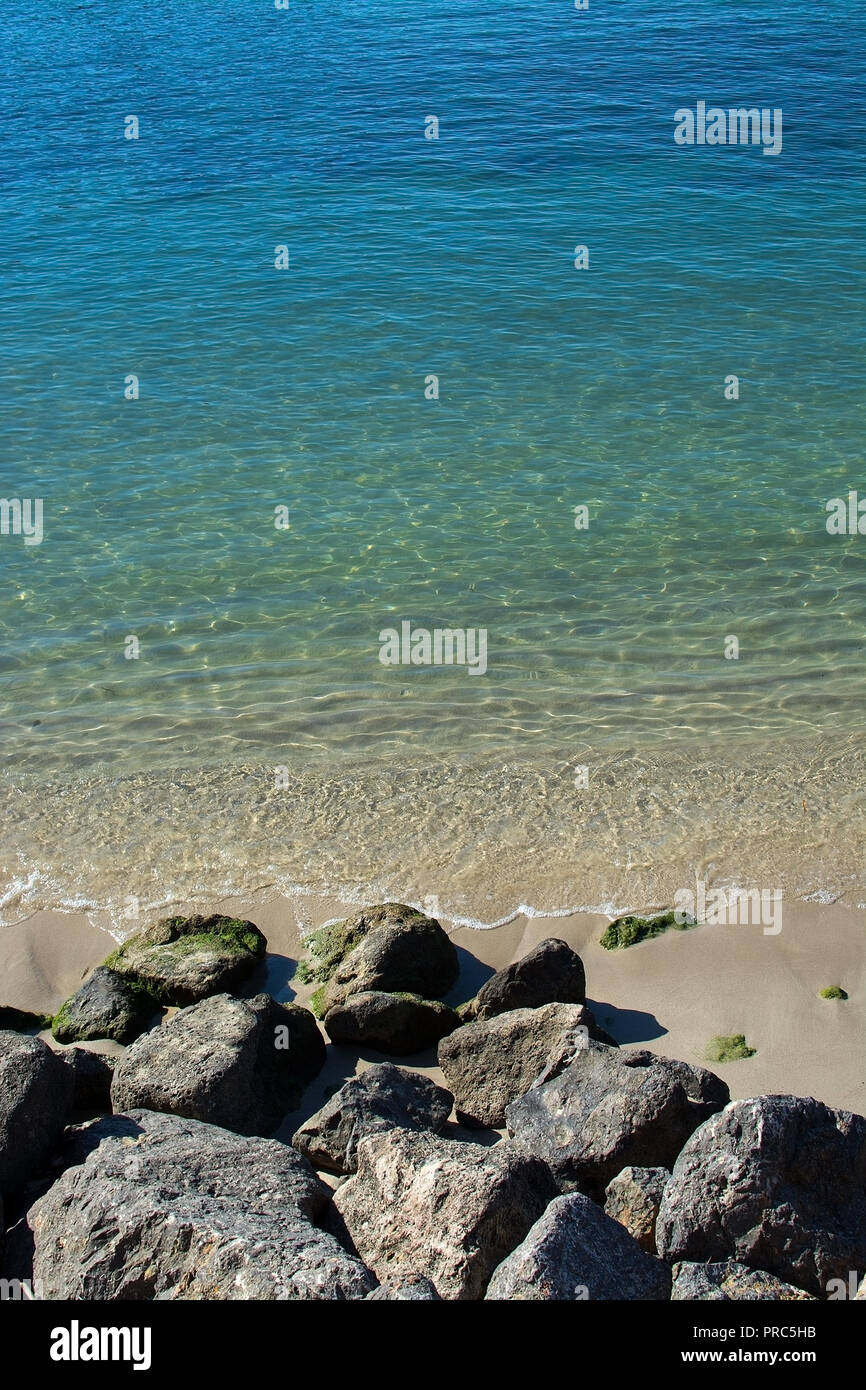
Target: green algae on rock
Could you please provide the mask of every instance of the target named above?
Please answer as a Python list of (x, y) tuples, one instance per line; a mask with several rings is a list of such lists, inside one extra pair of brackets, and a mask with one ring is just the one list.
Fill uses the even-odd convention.
[(670, 928), (678, 930), (686, 930), (698, 924), (694, 919), (687, 916), (680, 922), (678, 912), (672, 910), (650, 916), (642, 916), (630, 914), (617, 919), (608, 925), (599, 941), (603, 948), (610, 950), (622, 949), (662, 934)]
[(213, 994), (229, 990), (248, 976), (266, 953), (267, 939), (252, 922), (220, 915), (202, 916), (166, 918), (132, 937), (106, 959), (104, 966), (149, 992), (162, 1004), (187, 1006)]

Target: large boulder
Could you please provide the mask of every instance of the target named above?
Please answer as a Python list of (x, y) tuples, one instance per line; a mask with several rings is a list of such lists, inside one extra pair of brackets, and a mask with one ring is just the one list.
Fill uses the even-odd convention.
[(104, 965), (148, 991), (162, 1004), (182, 1006), (190, 1005), (210, 995), (231, 990), (251, 973), (266, 954), (267, 940), (252, 922), (218, 915), (197, 916), (166, 918), (134, 935), (105, 961)]
[(539, 943), (524, 957), (499, 971), (486, 981), (476, 996), (462, 1011), (466, 1020), (489, 1018), (510, 1010), (540, 1007), (553, 1002), (585, 1004), (585, 972), (581, 958), (563, 940), (548, 938)]
[(671, 1301), (804, 1301), (813, 1301), (811, 1295), (765, 1271), (751, 1269), (736, 1261), (713, 1263), (678, 1262), (673, 1267)]
[(307, 1084), (320, 1071), (325, 1059), (325, 1044), (311, 1013), (297, 1005), (279, 1005), (267, 994), (239, 1000), (223, 993), (181, 1011), (131, 1045), (115, 1069), (111, 1092), (115, 1111), (143, 1108), (185, 1116), (244, 1134), (268, 1134), (278, 1126), (287, 1112), (297, 1106)]
[(422, 1273), (431, 1280), (443, 1299), (481, 1299), (491, 1272), (521, 1240), (555, 1194), (555, 1185), (543, 1164), (505, 1142), (488, 1148), (478, 1144), (448, 1141), (429, 1134), (397, 1129), (365, 1138), (357, 1145), (357, 1173), (335, 1191), (333, 1202), (359, 1255), (384, 1284), (403, 1273)]
[(671, 1175), (668, 1169), (660, 1167), (642, 1167), (631, 1166), (624, 1168), (606, 1187), (604, 1208), (607, 1215), (624, 1226), (643, 1250), (656, 1255), (655, 1226), (664, 1189)]
[(733, 1102), (694, 1133), (680, 1154), (663, 1197), (656, 1230), (659, 1252), (669, 1261), (712, 1262), (734, 1260), (776, 1276), (821, 1297), (830, 1279), (848, 1279), (850, 1270), (862, 1276), (866, 1267), (866, 1118), (830, 1108), (817, 1100), (774, 1094)]
[(39, 1039), (10, 1031), (0, 1031), (0, 1193), (8, 1193), (29, 1179), (45, 1158), (63, 1130), (73, 1103), (74, 1083), (72, 1071), (52, 1049)]
[(332, 1007), (324, 1017), (324, 1027), (332, 1041), (373, 1048), (391, 1055), (404, 1056), (420, 1052), (437, 1044), (439, 1040), (460, 1026), (460, 1019), (456, 1012), (439, 1002), (424, 999), (417, 995), (366, 991), (350, 996), (342, 1003)]
[(58, 1041), (65, 1044), (103, 1038), (112, 1039), (122, 1044), (129, 1044), (144, 1031), (159, 1006), (153, 996), (112, 969), (101, 966), (96, 968), (75, 994), (63, 1004), (54, 1019), (52, 1033)]
[(534, 1087), (506, 1108), (508, 1132), (515, 1140), (548, 1163), (563, 1191), (578, 1190), (602, 1203), (606, 1186), (625, 1166), (670, 1168), (689, 1136), (711, 1114), (722, 1108), (730, 1096), (726, 1085), (712, 1072), (642, 1050), (625, 1052), (591, 1041), (558, 1076)]
[(671, 1274), (664, 1262), (645, 1253), (621, 1225), (606, 1215), (593, 1201), (577, 1193), (555, 1199), (522, 1242), (493, 1273), (486, 1295), (487, 1300), (616, 1301), (666, 1301), (670, 1298)]
[(82, 1164), (69, 1168), (30, 1210), (27, 1218), (34, 1244), (33, 1273), (48, 1300), (288, 1300), (364, 1298), (376, 1283), (367, 1269), (315, 1224), (325, 1212), (329, 1195), (305, 1159), (289, 1146), (261, 1138), (247, 1138), (177, 1116), (138, 1111), (95, 1121), (80, 1138)]
[(311, 933), (304, 943), (312, 955), (312, 963), (304, 962), (304, 977), (322, 982), (317, 1010), (323, 1018), (332, 1007), (344, 1002), (350, 995), (372, 990), (388, 993), (413, 993), (428, 999), (441, 997), (453, 986), (460, 971), (455, 947), (438, 922), (419, 911), (400, 904), (390, 903), (364, 910), (345, 920)]
[(375, 1064), (345, 1083), (320, 1110), (299, 1127), (292, 1139), (293, 1146), (308, 1158), (314, 1167), (338, 1174), (347, 1174), (356, 1171), (358, 1142), (366, 1136), (398, 1128), (420, 1131), (441, 1132), (451, 1112), (453, 1096), (426, 1076), (406, 1071), (389, 1063)]
[(519, 1009), (468, 1024), (439, 1042), (438, 1059), (448, 1086), (454, 1095), (459, 1118), (471, 1126), (501, 1127), (505, 1122), (506, 1107), (529, 1090), (541, 1075), (553, 1076), (564, 1070), (600, 1031), (589, 1008), (579, 1005), (551, 1003), (536, 1009)]
[(379, 1285), (373, 1292), (367, 1295), (367, 1300), (394, 1301), (441, 1301), (434, 1285), (423, 1276), (407, 1274), (395, 1276), (389, 1283)]

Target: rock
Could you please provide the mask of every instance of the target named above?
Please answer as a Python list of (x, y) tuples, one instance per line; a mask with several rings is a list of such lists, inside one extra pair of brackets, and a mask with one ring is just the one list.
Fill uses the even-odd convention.
[(400, 1127), (408, 1130), (439, 1132), (444, 1128), (452, 1108), (452, 1095), (425, 1076), (403, 1070), (389, 1063), (381, 1063), (370, 1067), (357, 1077), (352, 1078), (294, 1133), (292, 1144), (317, 1168), (340, 1174), (347, 1174), (356, 1171), (358, 1141), (366, 1136)]
[(557, 1191), (544, 1165), (506, 1142), (488, 1148), (478, 1144), (448, 1141), (429, 1134), (397, 1129), (360, 1140), (357, 1152), (357, 1173), (335, 1191), (333, 1202), (358, 1253), (382, 1283), (388, 1283), (398, 1274), (423, 1272), (444, 1299), (481, 1299), (491, 1272), (522, 1239)]
[(549, 1075), (557, 1075), (599, 1031), (592, 1014), (585, 1006), (553, 1003), (534, 1009), (515, 1009), (491, 1018), (469, 1023), (440, 1042), (437, 1056), (447, 1085), (454, 1095), (459, 1117), (469, 1125), (499, 1127), (504, 1124), (506, 1107), (529, 1090), (543, 1072)]
[(329, 1195), (305, 1159), (290, 1147), (273, 1140), (246, 1138), (178, 1116), (137, 1111), (96, 1121), (82, 1139), (91, 1148), (81, 1165), (69, 1168), (27, 1214), (34, 1244), (33, 1272), (49, 1300), (251, 1300), (363, 1299), (375, 1283), (368, 1270), (314, 1223), (324, 1213)]
[(264, 993), (242, 1001), (223, 993), (181, 1011), (131, 1045), (115, 1069), (111, 1092), (113, 1108), (118, 1111), (142, 1108), (182, 1115), (244, 1134), (267, 1134), (277, 1127), (286, 1113), (297, 1106), (307, 1084), (320, 1071), (325, 1059), (325, 1045), (312, 1014), (297, 1005), (280, 1005)]
[(26, 1033), (37, 1033), (50, 1028), (52, 1024), (52, 1016), (24, 1010), (9, 1005), (0, 1007), (0, 1031), (12, 1031)]
[(367, 1300), (441, 1301), (433, 1284), (425, 1277), (413, 1274), (397, 1275), (388, 1283), (379, 1285), (373, 1292), (367, 1295)]
[(125, 1044), (130, 1043), (142, 1033), (159, 1007), (155, 998), (113, 970), (102, 966), (96, 968), (75, 994), (62, 1005), (53, 1022), (52, 1034), (61, 1044), (106, 1038)]
[(494, 1271), (486, 1295), (487, 1300), (616, 1301), (621, 1300), (662, 1301), (670, 1298), (671, 1274), (664, 1262), (644, 1253), (620, 1223), (610, 1218), (590, 1199), (577, 1193), (556, 1198), (513, 1253)]
[(866, 1119), (812, 1100), (783, 1094), (736, 1101), (705, 1123), (690, 1139), (677, 1160), (662, 1200), (656, 1231), (659, 1252), (669, 1261), (740, 1261), (821, 1297), (829, 1280), (866, 1272)]
[(581, 958), (563, 941), (551, 937), (536, 945), (526, 956), (496, 973), (483, 985), (475, 999), (461, 1011), (465, 1020), (489, 1018), (510, 1010), (536, 1008), (553, 1002), (579, 1004), (585, 1004), (585, 973)]
[(450, 939), (437, 921), (410, 907), (391, 903), (364, 910), (345, 921), (331, 925), (309, 935), (304, 942), (314, 957), (314, 965), (306, 964), (304, 976), (324, 982), (320, 994), (319, 1013), (324, 1017), (332, 1007), (343, 1002), (351, 995), (367, 991), (416, 994), (428, 999), (442, 996), (454, 985), (459, 972), (457, 953)]
[(267, 940), (252, 922), (217, 915), (166, 918), (132, 937), (107, 959), (104, 965), (149, 991), (163, 1004), (185, 1006), (217, 993), (228, 991), (247, 978), (266, 953)]
[(670, 1167), (686, 1141), (702, 1121), (725, 1104), (729, 1094), (725, 1083), (708, 1071), (641, 1050), (623, 1052), (592, 1041), (558, 1077), (535, 1086), (525, 1096), (509, 1105), (506, 1113), (508, 1132), (522, 1145), (548, 1163), (563, 1191), (578, 1190), (602, 1203), (606, 1186), (625, 1166)]
[(330, 1008), (324, 1019), (324, 1026), (332, 1041), (370, 1047), (391, 1055), (407, 1055), (423, 1051), (460, 1026), (460, 1019), (456, 1012), (439, 1002), (426, 1000), (417, 995), (387, 993), (379, 991), (366, 991), (349, 996), (343, 1003)]
[(86, 1048), (70, 1047), (59, 1055), (72, 1072), (74, 1084), (72, 1106), (75, 1111), (101, 1112), (111, 1110), (111, 1086), (116, 1059), (102, 1055)]
[(773, 1301), (799, 1300), (812, 1301), (812, 1295), (764, 1271), (751, 1269), (735, 1261), (705, 1264), (690, 1262), (679, 1262), (673, 1265), (672, 1301), (734, 1301), (738, 1300)]
[(629, 1166), (625, 1168), (606, 1186), (604, 1209), (607, 1215), (621, 1223), (644, 1251), (656, 1255), (655, 1234), (655, 1225), (664, 1188), (671, 1175), (668, 1169), (660, 1167), (649, 1168)]
[(44, 1160), (63, 1129), (72, 1105), (74, 1083), (72, 1073), (56, 1053), (41, 1040), (10, 1031), (1, 1031), (0, 1036), (0, 1192), (7, 1195), (26, 1181)]

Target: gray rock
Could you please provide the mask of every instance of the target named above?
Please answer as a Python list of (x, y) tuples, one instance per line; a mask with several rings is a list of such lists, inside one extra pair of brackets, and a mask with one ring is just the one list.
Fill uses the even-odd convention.
[(74, 1086), (72, 1070), (41, 1039), (3, 1030), (0, 1034), (0, 1191), (7, 1194), (24, 1183), (41, 1164), (62, 1132), (72, 1106)]
[(52, 1032), (56, 1040), (64, 1044), (102, 1038), (113, 1039), (122, 1044), (129, 1044), (144, 1031), (159, 1006), (153, 996), (131, 984), (127, 978), (104, 966), (96, 968), (75, 994), (62, 1005), (53, 1022)]
[(323, 1214), (329, 1196), (305, 1159), (293, 1149), (276, 1141), (241, 1136), (175, 1116), (139, 1111), (95, 1121), (86, 1137), (90, 1150), (81, 1165), (69, 1168), (30, 1210), (27, 1218), (34, 1242), (33, 1274), (43, 1282), (45, 1298), (53, 1300), (340, 1300), (364, 1298), (376, 1283), (363, 1265), (313, 1222)]
[(312, 954), (314, 963), (305, 965), (307, 977), (325, 981), (321, 1011), (323, 1015), (353, 994), (369, 991), (417, 994), (427, 999), (436, 998), (447, 992), (457, 980), (459, 965), (456, 950), (450, 939), (437, 921), (410, 907), (390, 903), (364, 910), (353, 917), (310, 934), (304, 942)]
[(325, 1044), (311, 1013), (297, 1005), (280, 1005), (263, 993), (247, 1000), (219, 994), (181, 1011), (131, 1045), (115, 1069), (111, 1092), (115, 1111), (143, 1108), (182, 1115), (244, 1134), (268, 1134), (278, 1126), (287, 1112), (296, 1107), (307, 1084), (320, 1071), (325, 1059)]
[(671, 1175), (668, 1169), (660, 1167), (638, 1167), (631, 1166), (623, 1169), (607, 1186), (605, 1194), (605, 1213), (622, 1224), (643, 1250), (651, 1254), (656, 1254), (655, 1236), (655, 1225), (664, 1188)]
[(812, 1295), (762, 1270), (755, 1270), (735, 1261), (704, 1264), (689, 1262), (678, 1262), (673, 1266), (672, 1301), (735, 1301), (739, 1300), (760, 1301), (812, 1301)]
[(324, 1017), (324, 1028), (333, 1042), (369, 1047), (391, 1055), (403, 1056), (420, 1052), (436, 1044), (440, 1039), (460, 1026), (460, 1019), (456, 1012), (441, 1003), (423, 999), (417, 995), (387, 993), (379, 991), (366, 991), (349, 996), (343, 1003), (333, 1006)]
[(551, 937), (539, 943), (524, 957), (494, 974), (482, 987), (473, 1001), (462, 1010), (465, 1020), (490, 1018), (509, 1010), (540, 1007), (553, 1002), (579, 1004), (585, 1004), (585, 971), (581, 959), (566, 942)]
[(659, 1252), (669, 1261), (739, 1261), (821, 1296), (829, 1280), (866, 1272), (866, 1120), (860, 1116), (830, 1108), (813, 1099), (776, 1095), (733, 1102), (696, 1131), (680, 1154), (663, 1197), (656, 1230)]
[(337, 1189), (332, 1200), (359, 1255), (384, 1284), (398, 1274), (423, 1272), (444, 1299), (481, 1299), (491, 1272), (521, 1240), (555, 1194), (555, 1185), (543, 1164), (505, 1142), (489, 1148), (478, 1144), (448, 1141), (425, 1133), (397, 1129), (359, 1141), (357, 1173)]
[(253, 923), (220, 915), (204, 916), (165, 918), (132, 937), (106, 960), (105, 965), (146, 989), (163, 1004), (185, 1006), (217, 993), (229, 991), (249, 976), (266, 954), (267, 940)]
[(609, 1218), (591, 1199), (577, 1193), (555, 1199), (516, 1250), (494, 1271), (485, 1297), (489, 1300), (609, 1301), (614, 1300), (664, 1301), (670, 1298), (671, 1274), (665, 1263), (643, 1252), (621, 1224)]
[(396, 1275), (389, 1283), (380, 1285), (371, 1293), (367, 1295), (367, 1300), (412, 1301), (441, 1301), (433, 1284), (426, 1277), (410, 1274)]
[(459, 1117), (469, 1125), (499, 1127), (505, 1123), (506, 1107), (529, 1090), (542, 1074), (554, 1076), (567, 1066), (599, 1031), (590, 1010), (580, 1005), (552, 1003), (536, 1009), (515, 1009), (491, 1018), (469, 1023), (440, 1042), (437, 1055), (447, 1084), (454, 1095)]
[(73, 1073), (74, 1087), (72, 1106), (74, 1110), (94, 1112), (111, 1110), (111, 1086), (116, 1059), (102, 1055), (86, 1048), (71, 1047), (58, 1054)]
[(403, 1070), (389, 1063), (381, 1063), (370, 1067), (359, 1076), (352, 1078), (294, 1133), (292, 1144), (317, 1168), (339, 1174), (347, 1174), (356, 1171), (358, 1141), (370, 1134), (384, 1132), (399, 1127), (412, 1130), (438, 1132), (444, 1128), (452, 1108), (452, 1095), (425, 1076)]
[(522, 1145), (548, 1163), (563, 1191), (578, 1190), (603, 1203), (605, 1186), (626, 1166), (671, 1167), (684, 1143), (703, 1120), (726, 1102), (729, 1093), (724, 1083), (708, 1071), (641, 1050), (625, 1052), (591, 1042), (559, 1076), (534, 1088), (510, 1105), (506, 1111), (508, 1132)]

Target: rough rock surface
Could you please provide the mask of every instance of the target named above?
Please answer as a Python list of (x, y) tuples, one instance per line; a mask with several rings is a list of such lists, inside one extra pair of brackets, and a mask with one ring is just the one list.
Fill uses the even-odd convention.
[(536, 1009), (515, 1009), (491, 1018), (469, 1023), (439, 1043), (438, 1057), (447, 1085), (454, 1095), (459, 1116), (465, 1123), (497, 1128), (504, 1124), (506, 1107), (529, 1090), (542, 1074), (553, 1076), (568, 1066), (599, 1032), (591, 1011), (580, 1005), (552, 1003)]
[(379, 1285), (373, 1292), (367, 1295), (367, 1300), (412, 1301), (441, 1301), (433, 1284), (423, 1276), (408, 1274), (396, 1276), (388, 1283)]
[(292, 1144), (317, 1168), (339, 1174), (353, 1173), (357, 1165), (357, 1147), (359, 1140), (371, 1134), (383, 1132), (399, 1127), (439, 1133), (444, 1127), (452, 1109), (452, 1095), (425, 1076), (406, 1071), (389, 1063), (382, 1063), (370, 1067), (359, 1076), (352, 1078), (294, 1133)]
[(832, 1109), (813, 1099), (776, 1095), (733, 1102), (695, 1132), (680, 1154), (663, 1197), (656, 1230), (659, 1252), (669, 1261), (737, 1261), (775, 1275), (820, 1297), (831, 1278), (847, 1279), (851, 1269), (861, 1276), (866, 1268), (866, 1118)]
[(313, 1224), (326, 1208), (327, 1192), (301, 1154), (277, 1141), (244, 1137), (175, 1116), (139, 1111), (96, 1121), (79, 1140), (89, 1151), (81, 1166), (71, 1167), (30, 1210), (27, 1217), (34, 1241), (34, 1278), (42, 1280), (47, 1300), (269, 1300), (365, 1298), (375, 1283), (369, 1272), (331, 1236)]
[(487, 1300), (555, 1300), (559, 1301), (666, 1300), (670, 1299), (671, 1272), (661, 1260), (644, 1253), (620, 1223), (609, 1218), (593, 1201), (577, 1193), (555, 1199), (514, 1252), (494, 1271), (486, 1295)]
[(59, 1054), (64, 1062), (71, 1070), (74, 1078), (73, 1107), (76, 1111), (89, 1111), (94, 1112), (111, 1110), (111, 1086), (116, 1058), (104, 1056), (89, 1049), (77, 1047), (71, 1047)]
[(579, 1004), (585, 1004), (585, 972), (581, 958), (565, 942), (555, 938), (548, 938), (539, 943), (523, 958), (499, 971), (486, 981), (473, 1001), (463, 1009), (463, 1015), (466, 1020), (490, 1018), (509, 1010), (540, 1007), (553, 1002)]
[(332, 1041), (370, 1047), (391, 1055), (405, 1056), (422, 1051), (437, 1044), (439, 1040), (460, 1026), (460, 1019), (456, 1012), (441, 1003), (423, 999), (417, 995), (387, 993), (379, 991), (366, 991), (349, 996), (343, 1003), (331, 1007), (324, 1019), (324, 1026)]
[(746, 1300), (765, 1301), (812, 1300), (812, 1295), (764, 1271), (751, 1269), (735, 1261), (705, 1264), (689, 1262), (679, 1262), (673, 1265), (672, 1301), (727, 1301)]
[(54, 1019), (52, 1030), (54, 1038), (64, 1044), (95, 1039), (109, 1038), (123, 1044), (130, 1043), (143, 1032), (159, 1007), (154, 997), (131, 983), (115, 971), (104, 966), (96, 968), (75, 994), (63, 1004)]
[(507, 1108), (508, 1133), (549, 1164), (563, 1191), (578, 1190), (601, 1202), (608, 1183), (626, 1166), (670, 1167), (693, 1130), (728, 1101), (728, 1087), (711, 1072), (641, 1050), (625, 1052), (591, 1042), (560, 1075), (537, 1086)]
[(449, 1141), (424, 1133), (400, 1129), (362, 1139), (358, 1146), (358, 1172), (335, 1191), (333, 1202), (359, 1255), (383, 1283), (389, 1283), (396, 1274), (424, 1272), (444, 1299), (481, 1299), (491, 1272), (521, 1240), (555, 1194), (556, 1188), (543, 1164), (504, 1141), (490, 1148), (478, 1144)]
[(456, 981), (459, 971), (456, 949), (448, 936), (437, 921), (410, 907), (390, 903), (364, 910), (353, 917), (311, 934), (305, 942), (313, 954), (314, 967), (307, 966), (307, 974), (326, 983), (322, 992), (321, 1015), (351, 995), (371, 990), (389, 993), (408, 992), (430, 999), (444, 995)]
[(656, 1254), (655, 1236), (655, 1225), (664, 1188), (671, 1175), (668, 1169), (660, 1167), (630, 1167), (624, 1168), (606, 1187), (604, 1208), (607, 1215), (621, 1223), (629, 1232), (643, 1250), (651, 1254)]
[(181, 1011), (131, 1045), (115, 1069), (111, 1093), (115, 1111), (143, 1108), (186, 1116), (245, 1134), (269, 1134), (299, 1101), (306, 1085), (319, 1071), (325, 1060), (325, 1045), (312, 1014), (297, 1005), (280, 1005), (263, 993), (247, 1000), (219, 994)]
[(0, 1192), (7, 1194), (30, 1178), (62, 1131), (72, 1106), (74, 1087), (72, 1070), (40, 1039), (4, 1030), (0, 1034)]
[(132, 937), (106, 960), (105, 965), (147, 989), (163, 1004), (185, 1006), (217, 993), (228, 991), (248, 977), (267, 951), (266, 938), (252, 922), (217, 915), (166, 918)]

